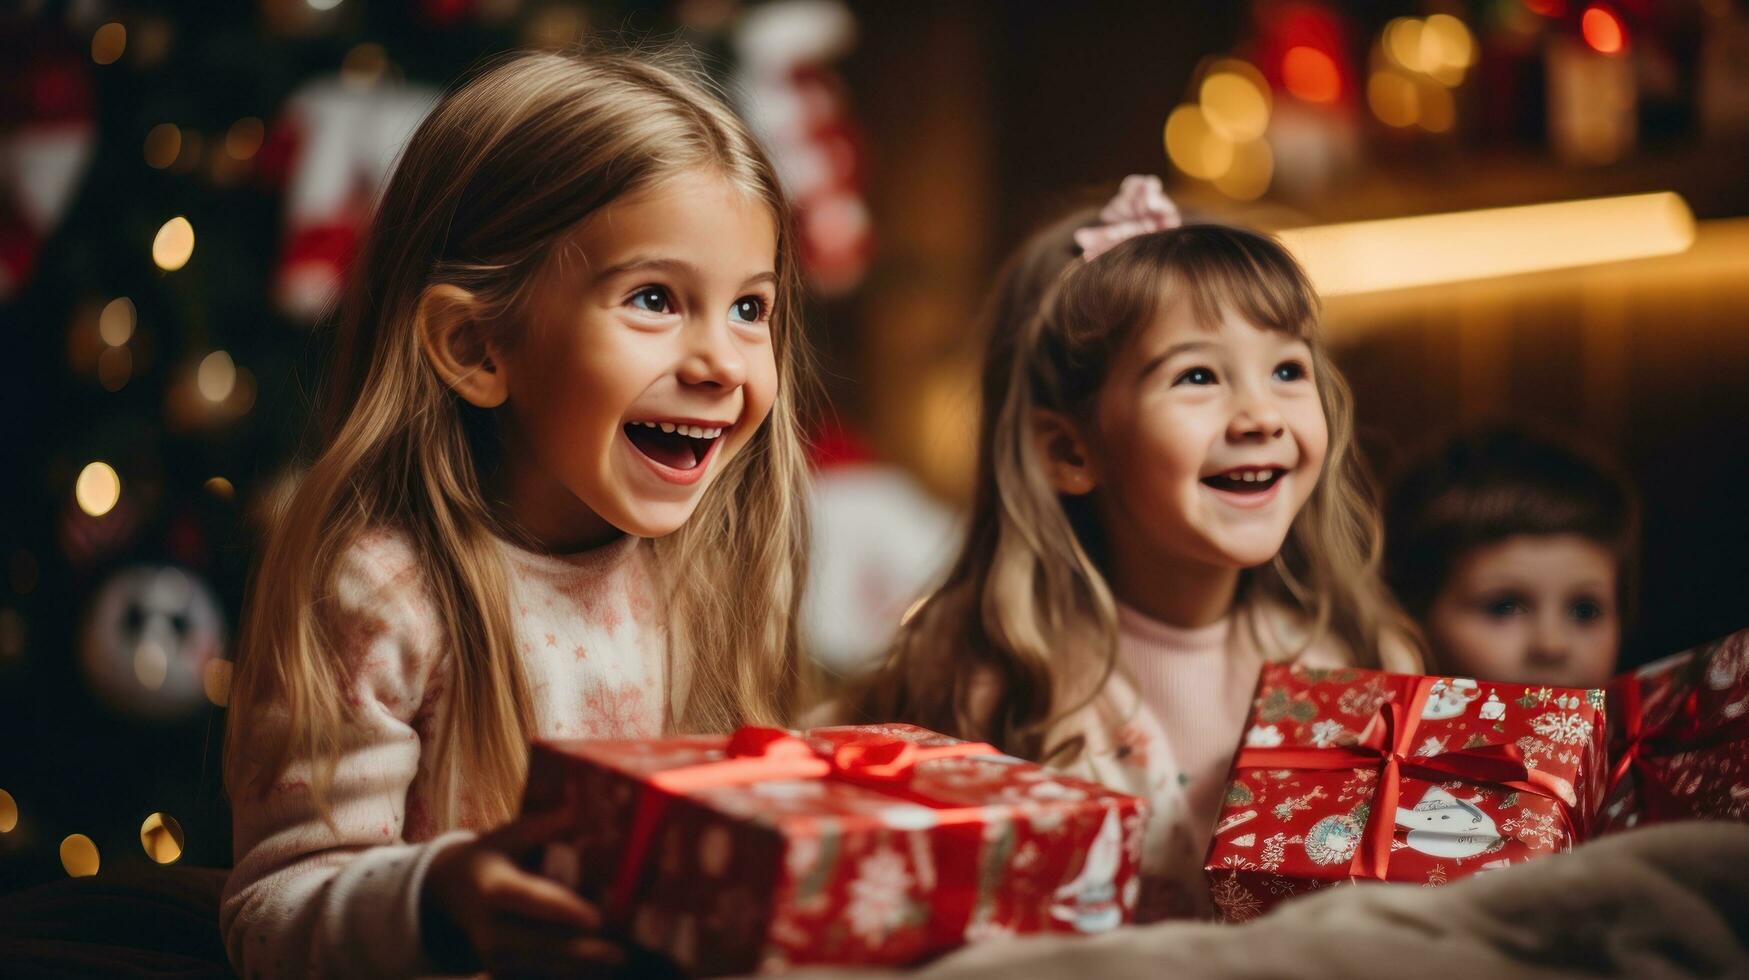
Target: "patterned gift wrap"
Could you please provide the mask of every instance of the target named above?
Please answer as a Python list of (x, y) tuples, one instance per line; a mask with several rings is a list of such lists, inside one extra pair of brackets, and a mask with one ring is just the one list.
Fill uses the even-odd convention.
[(1318, 670), (1285, 666), (1265, 667), (1205, 865), (1214, 903), (1227, 920), (1251, 919), (1295, 894), (1348, 881), (1382, 880), (1430, 885), (1569, 848), (1587, 833), (1587, 819), (1603, 794), (1605, 738), (1604, 691), (1521, 686), (1447, 677), (1421, 677), (1355, 669)]
[(815, 729), (799, 735), (776, 729), (744, 728), (731, 737), (679, 737), (645, 741), (581, 741), (536, 743), (524, 812), (571, 806), (577, 814), (575, 835), (547, 847), (542, 870), (602, 905), (610, 929), (666, 956), (692, 975), (779, 971), (804, 964), (910, 964), (984, 938), (1036, 932), (1100, 932), (1130, 921), (1135, 904), (1144, 802), (996, 752), (905, 724)]
[(1749, 820), (1749, 629), (1670, 657), (1618, 678), (1611, 686), (1613, 781), (1600, 817), (1601, 832), (1607, 833), (1658, 822), (1687, 819)]

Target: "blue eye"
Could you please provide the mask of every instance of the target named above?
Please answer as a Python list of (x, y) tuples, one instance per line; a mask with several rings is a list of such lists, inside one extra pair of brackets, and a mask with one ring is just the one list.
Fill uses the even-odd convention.
[(1296, 361), (1289, 361), (1277, 366), (1273, 374), (1275, 380), (1285, 382), (1292, 382), (1304, 380), (1308, 375), (1308, 371), (1304, 365)]
[(764, 320), (768, 314), (766, 301), (760, 297), (751, 295), (742, 297), (734, 302), (730, 309), (730, 319), (735, 322), (753, 324)]
[(1601, 604), (1592, 600), (1581, 600), (1572, 604), (1569, 611), (1571, 618), (1580, 622), (1589, 622), (1599, 619), (1605, 614)]
[(1216, 383), (1217, 379), (1212, 371), (1204, 367), (1195, 367), (1180, 373), (1171, 383), (1175, 386), (1182, 384), (1201, 385), (1211, 385)]
[(631, 295), (628, 301), (629, 305), (646, 312), (661, 314), (673, 312), (671, 299), (668, 291), (665, 287), (652, 285), (641, 287)]

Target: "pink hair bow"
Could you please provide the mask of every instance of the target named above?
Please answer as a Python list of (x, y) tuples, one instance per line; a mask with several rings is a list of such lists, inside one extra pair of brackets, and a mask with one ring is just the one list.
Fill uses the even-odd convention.
[(1083, 259), (1090, 261), (1119, 244), (1137, 235), (1179, 227), (1182, 222), (1177, 206), (1165, 195), (1160, 179), (1152, 175), (1130, 175), (1123, 180), (1117, 193), (1099, 212), (1099, 224), (1079, 229), (1074, 234), (1074, 240), (1081, 249)]

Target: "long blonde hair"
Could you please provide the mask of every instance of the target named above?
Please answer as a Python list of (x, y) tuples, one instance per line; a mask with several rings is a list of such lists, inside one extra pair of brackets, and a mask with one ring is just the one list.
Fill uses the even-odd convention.
[[(1031, 420), (1040, 408), (1087, 420), (1114, 354), (1168, 302), (1186, 302), (1199, 322), (1214, 323), (1229, 308), (1257, 326), (1297, 336), (1308, 344), (1330, 438), (1323, 473), (1274, 561), (1242, 574), (1238, 608), (1271, 658), (1288, 658), (1329, 635), (1348, 645), (1358, 666), (1379, 666), (1382, 640), (1404, 648), (1417, 634), (1379, 581), (1382, 535), (1377, 509), (1354, 443), (1350, 392), (1329, 358), (1319, 331), (1317, 296), (1301, 269), (1278, 243), (1228, 226), (1198, 225), (1138, 236), (1085, 263), (1072, 250), (1072, 232), (1095, 222), (1091, 212), (1075, 214), (1032, 237), (1005, 265), (986, 316), (990, 337), (983, 375), (978, 474), (969, 537), (946, 581), (906, 622), (886, 663), (853, 691), (852, 711), (860, 717), (903, 720), (991, 742), (1022, 757), (1068, 760), (1080, 749), (1077, 737), (1046, 745), (1053, 724), (1098, 696), (1116, 667), (1116, 603), (1100, 568), (1103, 532), (1087, 498), (1061, 497), (1053, 490), (1035, 447)], [(1301, 612), (1309, 626), (1302, 646), (1271, 650), (1254, 614), (1269, 602)], [(1413, 650), (1389, 666), (1414, 670)]]
[[(233, 794), (265, 791), (295, 759), (312, 761), (311, 789), (323, 813), (349, 711), (341, 690), (345, 677), (322, 614), (340, 553), (368, 529), (388, 525), (407, 535), (418, 556), (447, 650), (453, 706), (426, 752), (443, 761), (433, 797), (447, 807), (457, 774), (464, 772), (483, 819), (503, 820), (517, 808), (534, 721), (530, 697), (518, 660), (508, 578), (492, 536), (503, 533), (480, 488), (498, 450), (491, 415), (460, 400), (431, 369), (416, 338), (417, 305), (427, 287), (448, 283), (472, 292), (488, 311), (489, 330), (513, 329), (527, 288), (549, 269), (569, 231), (613, 200), (687, 169), (709, 168), (767, 204), (778, 226), (778, 293), (771, 317), (779, 390), (768, 419), (717, 478), (684, 528), (655, 545), (668, 597), (671, 657), (687, 662), (691, 685), (673, 720), (682, 731), (724, 730), (742, 722), (784, 723), (794, 709), (802, 668), (795, 618), (805, 569), (805, 462), (796, 404), (808, 373), (798, 317), (799, 289), (789, 213), (771, 166), (750, 134), (706, 82), (682, 66), (629, 55), (524, 54), (491, 66), (441, 100), (413, 136), (383, 196), (342, 300), (331, 370), (324, 384), (320, 451), (270, 528), (249, 595), (230, 711), (225, 780)], [(252, 721), (271, 709), (289, 712), (289, 728), (269, 745), (251, 741)]]

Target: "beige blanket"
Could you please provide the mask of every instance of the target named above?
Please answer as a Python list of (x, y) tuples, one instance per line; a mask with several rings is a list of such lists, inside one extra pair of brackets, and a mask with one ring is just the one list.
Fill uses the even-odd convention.
[(1094, 938), (1036, 937), (968, 948), (908, 974), (842, 970), (811, 971), (790, 975), (797, 980), (850, 980), (902, 975), (915, 980), (1161, 980), (1165, 978), (1464, 978), (1628, 978), (1749, 977), (1749, 826), (1690, 823), (1669, 825), (1603, 838), (1563, 855), (1438, 887), (1363, 885), (1315, 893), (1245, 925), (1173, 923), (1122, 930)]

